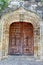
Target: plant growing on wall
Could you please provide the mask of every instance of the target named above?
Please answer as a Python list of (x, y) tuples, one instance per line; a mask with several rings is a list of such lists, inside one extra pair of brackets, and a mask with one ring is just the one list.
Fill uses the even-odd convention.
[(8, 7), (8, 4), (10, 0), (0, 0), (0, 12), (1, 12), (6, 8)]
[(40, 1), (43, 2), (43, 0)]

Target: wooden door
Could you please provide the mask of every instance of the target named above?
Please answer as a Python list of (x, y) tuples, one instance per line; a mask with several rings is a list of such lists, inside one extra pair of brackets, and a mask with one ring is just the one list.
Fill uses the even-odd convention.
[(8, 54), (11, 54), (9, 55), (13, 54), (12, 55), (17, 54), (24, 55), (22, 54), (27, 55), (34, 55), (34, 43), (33, 38), (34, 40), (33, 34), (34, 36), (33, 31), (33, 27), (31, 23), (21, 22), (14, 22), (16, 23), (12, 23), (10, 26), (9, 37), (9, 47)]

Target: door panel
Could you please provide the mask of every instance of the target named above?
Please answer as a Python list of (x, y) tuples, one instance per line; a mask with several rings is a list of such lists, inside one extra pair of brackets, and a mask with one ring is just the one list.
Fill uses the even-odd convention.
[(16, 23), (12, 23), (10, 26), (9, 37), (9, 47), (8, 54), (13, 54), (11, 55), (16, 54), (21, 54), (24, 55), (22, 54), (30, 55), (34, 55), (34, 43), (33, 38), (34, 40), (33, 32), (33, 28), (32, 24), (24, 22), (14, 22)]

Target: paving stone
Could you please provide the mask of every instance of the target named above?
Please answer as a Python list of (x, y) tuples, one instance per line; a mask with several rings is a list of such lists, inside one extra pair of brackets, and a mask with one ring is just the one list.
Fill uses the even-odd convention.
[(19, 57), (15, 56), (11, 56), (5, 59), (1, 60), (0, 61), (0, 65), (43, 65), (43, 62), (42, 61), (30, 60), (24, 58), (26, 57), (21, 57), (17, 56)]

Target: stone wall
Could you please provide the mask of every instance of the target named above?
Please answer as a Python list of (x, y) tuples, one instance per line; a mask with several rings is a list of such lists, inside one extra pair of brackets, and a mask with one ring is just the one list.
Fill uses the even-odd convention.
[[(3, 16), (1, 20), (2, 25), (1, 29), (2, 27), (1, 33), (2, 31), (1, 40), (0, 38), (1, 42), (0, 44), (3, 46), (0, 47), (2, 50), (3, 51), (0, 50), (2, 53), (0, 56), (1, 57), (5, 57), (8, 56), (8, 52), (9, 38), (9, 28), (12, 23), (15, 22), (24, 21), (22, 22), (26, 21), (24, 22), (29, 22), (33, 25), (34, 29), (34, 58), (38, 59), (39, 58), (41, 57), (40, 50), (41, 50), (40, 39), (40, 21), (41, 21), (39, 17), (39, 16), (32, 12), (26, 10), (21, 7), (20, 9), (19, 7), (19, 9), (15, 11), (5, 15), (6, 16)], [(1, 55), (2, 55), (3, 56), (1, 56)]]
[(42, 60), (43, 58), (43, 21), (41, 21), (40, 26), (40, 40), (41, 38), (40, 42), (41, 52), (40, 50), (41, 58)]
[(0, 21), (0, 59), (2, 55), (2, 23)]

